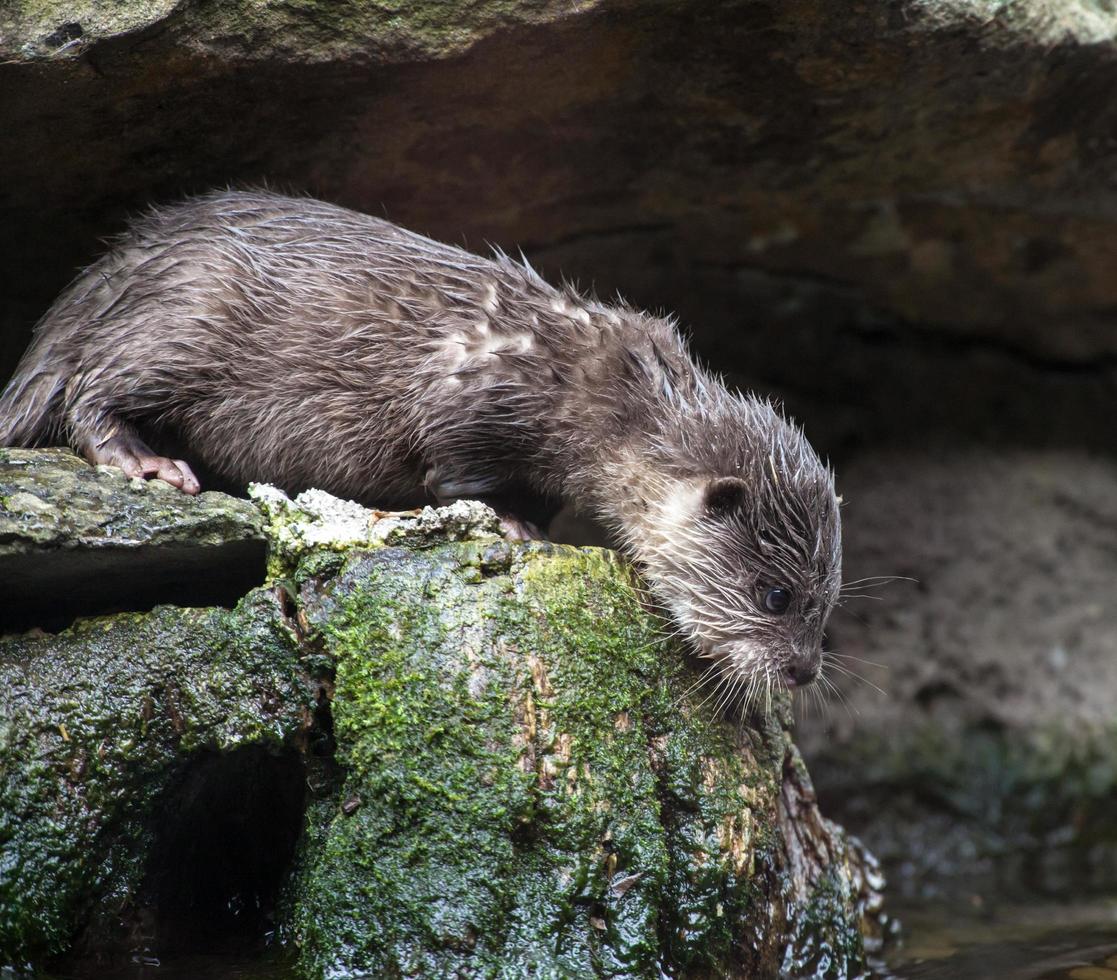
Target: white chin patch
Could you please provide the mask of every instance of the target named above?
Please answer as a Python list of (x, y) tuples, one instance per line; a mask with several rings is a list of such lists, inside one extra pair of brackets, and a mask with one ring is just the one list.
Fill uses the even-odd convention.
[(763, 665), (766, 659), (765, 649), (761, 644), (751, 643), (747, 641), (737, 641), (707, 646), (704, 655), (715, 661), (725, 670), (746, 673), (751, 673)]

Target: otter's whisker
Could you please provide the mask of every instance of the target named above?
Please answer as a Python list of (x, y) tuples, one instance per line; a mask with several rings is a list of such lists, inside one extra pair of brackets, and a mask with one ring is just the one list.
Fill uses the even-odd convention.
[(855, 714), (859, 714), (856, 708), (852, 708), (842, 691), (827, 677), (820, 676), (819, 679), (826, 691), (834, 696), (838, 702), (842, 704), (848, 715), (852, 718)]
[(816, 685), (811, 688), (812, 695), (818, 706), (820, 717), (825, 717), (827, 713), (829, 705), (824, 695), (824, 690), (822, 685)]
[(835, 661), (831, 661), (829, 666), (840, 674), (862, 683), (871, 688), (883, 696), (887, 697), (887, 693), (877, 685), (861, 674)]
[(905, 581), (914, 583), (918, 583), (918, 579), (907, 576), (869, 576), (859, 579), (845, 582), (842, 587), (843, 592), (850, 588), (854, 588), (861, 585), (870, 584), (876, 584), (885, 585), (900, 581)]
[(889, 665), (843, 653), (836, 651), (826, 651), (823, 657), (830, 658), (835, 658), (842, 661), (849, 660), (886, 670), (890, 669)]
[(867, 629), (871, 629), (871, 624), (862, 616), (846, 607), (844, 603), (839, 602), (835, 604), (835, 610), (854, 619)]
[(716, 665), (710, 665), (703, 673), (699, 680), (690, 685), (675, 701), (675, 706), (677, 707), (691, 696), (711, 682), (719, 679), (721, 672)]

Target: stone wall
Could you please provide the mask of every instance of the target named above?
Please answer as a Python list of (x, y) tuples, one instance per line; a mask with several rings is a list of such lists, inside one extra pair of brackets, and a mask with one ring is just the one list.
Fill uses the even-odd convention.
[(898, 2), (645, 2), (200, 4), (168, 1), (130, 5), (16, 2), (0, 13), (0, 295), (4, 296), (0, 377), (12, 368), (32, 324), (71, 275), (136, 209), (216, 185), (266, 182), (381, 214), (449, 241), (520, 248), (545, 272), (680, 314), (702, 352), (745, 382), (780, 392), (830, 453), (914, 436), (1104, 445), (1107, 437), (1090, 424), (1113, 393), (1117, 280), (1112, 275), (1117, 194), (1113, 184), (1117, 16), (1089, 3), (902, 0)]

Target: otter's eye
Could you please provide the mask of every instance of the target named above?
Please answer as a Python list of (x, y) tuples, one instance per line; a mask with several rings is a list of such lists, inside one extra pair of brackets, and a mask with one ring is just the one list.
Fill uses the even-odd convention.
[(774, 614), (782, 614), (788, 609), (792, 598), (790, 590), (779, 587), (769, 589), (765, 594), (763, 601), (765, 609)]

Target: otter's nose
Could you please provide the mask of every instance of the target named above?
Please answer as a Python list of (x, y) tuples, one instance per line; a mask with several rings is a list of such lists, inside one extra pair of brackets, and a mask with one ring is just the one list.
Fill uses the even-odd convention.
[(818, 676), (819, 668), (816, 663), (803, 660), (790, 662), (783, 670), (783, 679), (789, 688), (804, 686), (812, 682)]

